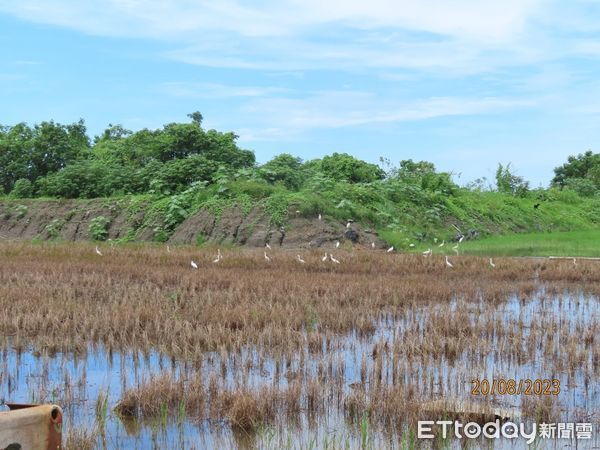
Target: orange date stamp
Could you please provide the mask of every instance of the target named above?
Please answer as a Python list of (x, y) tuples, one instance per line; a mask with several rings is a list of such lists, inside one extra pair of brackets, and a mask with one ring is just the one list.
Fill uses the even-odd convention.
[(556, 379), (519, 379), (521, 380), (499, 378), (490, 380), (486, 379), (475, 379), (471, 380), (471, 394), (477, 396), (500, 395), (527, 395), (531, 396), (556, 395), (560, 395), (560, 380)]

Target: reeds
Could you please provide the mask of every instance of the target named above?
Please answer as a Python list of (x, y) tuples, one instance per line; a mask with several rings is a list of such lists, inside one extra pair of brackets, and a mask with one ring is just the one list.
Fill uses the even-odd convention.
[[(155, 351), (172, 358), (172, 366), (154, 374), (142, 373), (129, 383), (115, 406), (120, 416), (140, 418), (178, 417), (178, 421), (221, 421), (245, 433), (276, 425), (279, 417), (291, 423), (340, 413), (370, 444), (370, 435), (380, 429), (401, 433), (415, 428), (416, 421), (426, 415), (421, 405), (436, 398), (471, 398), (469, 381), (474, 378), (506, 377), (517, 372), (530, 379), (565, 374), (588, 383), (576, 396), (546, 399), (521, 397), (514, 399), (528, 419), (555, 419), (573, 413), (581, 404), (569, 403), (573, 397), (588, 402), (585, 389), (594, 391), (600, 378), (599, 322), (600, 264), (594, 263), (497, 258), (493, 271), (483, 258), (453, 257), (454, 269), (446, 268), (443, 258), (370, 252), (340, 253), (341, 265), (322, 262), (320, 253), (303, 254), (306, 264), (298, 265), (293, 252), (273, 251), (271, 264), (265, 262), (261, 251), (230, 250), (218, 265), (211, 262), (213, 253), (187, 248), (171, 249), (170, 253), (159, 247), (114, 247), (98, 257), (89, 245), (39, 245), (8, 243), (0, 245), (0, 309), (0, 333), (12, 348), (34, 347), (49, 359), (57, 351), (84, 356), (92, 344), (113, 353), (126, 352), (143, 355)], [(77, 397), (72, 386), (80, 379), (64, 376), (65, 386), (57, 391), (65, 401)], [(105, 397), (97, 401), (99, 417), (107, 417)], [(38, 392), (47, 395), (51, 387), (41, 384)], [(189, 269), (191, 258), (199, 263), (199, 270)]]

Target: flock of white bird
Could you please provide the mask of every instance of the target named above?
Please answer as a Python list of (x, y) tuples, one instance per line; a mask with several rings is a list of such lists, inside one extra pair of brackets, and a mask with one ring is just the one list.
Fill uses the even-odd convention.
[[(326, 252), (321, 259), (322, 263), (328, 260), (335, 264), (340, 264), (340, 262), (331, 252)], [(264, 258), (267, 262), (271, 262), (273, 258), (266, 252), (272, 250), (271, 246), (267, 242), (265, 245)], [(223, 260), (223, 255), (220, 249), (218, 249), (216, 257), (211, 261), (216, 264)], [(458, 256), (459, 253), (459, 245), (463, 240), (465, 236), (461, 236), (456, 244), (452, 248)], [(445, 255), (445, 266), (452, 269), (454, 266), (447, 255)], [(426, 251), (422, 252), (423, 257), (428, 257), (434, 253), (430, 247)], [(300, 254), (296, 254), (296, 259), (300, 264), (305, 264), (306, 262)], [(192, 269), (198, 269), (199, 267), (197, 263), (192, 259), (190, 263)], [(100, 256), (104, 256), (98, 246), (95, 246), (95, 253)], [(496, 266), (492, 258), (489, 258), (489, 266), (494, 269)], [(333, 245), (338, 250), (341, 244), (338, 239)], [(391, 253), (396, 249), (392, 246), (386, 250), (387, 253)], [(444, 239), (437, 247), (442, 247), (446, 244)], [(372, 249), (376, 249), (376, 245), (374, 241), (370, 244)], [(171, 252), (170, 248), (167, 244), (167, 252)], [(438, 239), (434, 237), (434, 243), (437, 243)], [(414, 247), (414, 244), (410, 244), (410, 247)], [(349, 221), (347, 227), (352, 223)], [(319, 220), (321, 220), (321, 215), (319, 215)], [(576, 263), (574, 257), (574, 265)]]

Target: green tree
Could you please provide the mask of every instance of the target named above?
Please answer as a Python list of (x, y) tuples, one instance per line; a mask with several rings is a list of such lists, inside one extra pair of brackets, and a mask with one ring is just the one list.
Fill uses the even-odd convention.
[(260, 167), (260, 176), (272, 184), (279, 182), (283, 183), (288, 189), (295, 190), (299, 189), (304, 179), (304, 175), (302, 170), (303, 166), (301, 158), (292, 156), (291, 154), (283, 153), (275, 157)]
[(529, 183), (522, 177), (511, 172), (509, 162), (505, 167), (499, 162), (496, 174), (496, 183), (498, 191), (520, 197), (524, 197), (529, 191)]
[[(567, 184), (567, 180), (573, 178), (586, 178), (591, 171), (592, 176), (600, 165), (600, 153), (594, 153), (590, 150), (583, 154), (579, 154), (576, 156), (569, 156), (566, 163), (554, 169), (555, 176), (552, 180), (552, 184), (556, 186), (564, 186)], [(600, 183), (596, 185), (600, 187)]]
[(345, 181), (351, 183), (369, 183), (374, 181), (384, 179), (385, 173), (379, 166), (365, 162), (345, 153), (333, 153), (332, 155), (323, 157), (320, 163), (320, 171), (327, 176), (337, 181)]

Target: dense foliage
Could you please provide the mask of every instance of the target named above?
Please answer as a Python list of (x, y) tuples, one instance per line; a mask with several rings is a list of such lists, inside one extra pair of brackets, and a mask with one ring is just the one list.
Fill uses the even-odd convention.
[[(600, 223), (600, 155), (590, 152), (569, 158), (563, 166), (556, 168), (552, 188), (531, 190), (527, 181), (514, 173), (510, 165), (498, 165), (495, 188), (481, 179), (467, 187), (457, 186), (449, 173), (438, 172), (432, 162), (403, 160), (396, 165), (382, 159), (381, 166), (365, 162), (342, 152), (307, 161), (284, 153), (258, 166), (253, 153), (238, 147), (235, 134), (203, 129), (201, 113), (192, 113), (190, 123), (170, 123), (157, 130), (129, 131), (118, 125), (111, 125), (99, 136), (89, 140), (83, 120), (68, 126), (48, 121), (31, 127), (23, 123), (0, 128), (0, 192), (13, 198), (51, 197), (64, 198), (131, 197), (142, 198), (150, 212), (144, 226), (157, 230), (158, 239), (166, 239), (179, 223), (199, 209), (205, 208), (218, 215), (228, 206), (238, 204), (247, 214), (254, 205), (262, 205), (271, 216), (274, 225), (285, 225), (290, 209), (306, 216), (322, 214), (342, 222), (350, 218), (374, 225), (388, 240), (401, 246), (415, 237), (422, 238), (436, 230), (451, 230), (453, 224), (482, 230), (542, 231), (548, 229), (576, 229)], [(103, 225), (98, 223), (95, 232), (101, 238)]]

